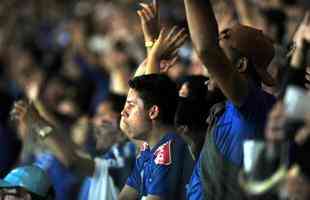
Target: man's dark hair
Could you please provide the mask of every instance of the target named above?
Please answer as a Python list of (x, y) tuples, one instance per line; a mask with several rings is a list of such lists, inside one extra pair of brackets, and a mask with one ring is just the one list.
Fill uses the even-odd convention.
[(160, 110), (159, 114), (159, 118), (162, 123), (168, 125), (173, 125), (174, 121), (174, 117), (176, 109), (178, 98), (177, 86), (168, 76), (160, 74), (151, 74), (149, 75), (144, 75), (136, 77), (132, 80), (129, 81), (129, 87), (137, 91), (141, 99), (143, 100), (145, 108), (149, 109), (151, 106), (156, 105), (158, 106)]
[(178, 126), (186, 125), (190, 130), (194, 132), (198, 132), (202, 131), (205, 132), (207, 128), (207, 124), (206, 121), (208, 114), (209, 111), (206, 104), (207, 104), (206, 100), (202, 98), (196, 98), (187, 97), (183, 98), (180, 98), (175, 116), (175, 124), (178, 128)]

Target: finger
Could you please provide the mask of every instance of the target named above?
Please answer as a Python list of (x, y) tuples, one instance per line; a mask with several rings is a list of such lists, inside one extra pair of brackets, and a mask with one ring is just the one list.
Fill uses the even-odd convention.
[(178, 57), (178, 49), (175, 49), (171, 54), (170, 59), (175, 59), (173, 58)]
[(297, 144), (301, 145), (305, 143), (308, 139), (310, 135), (310, 129), (309, 129), (310, 127), (306, 127), (308, 126), (301, 128), (297, 133), (294, 139)]
[(175, 65), (178, 60), (179, 60), (179, 55), (178, 57), (177, 52), (175, 56), (173, 56), (173, 57), (168, 66), (169, 66), (169, 68)]
[(171, 29), (166, 37), (166, 41), (172, 40), (171, 39), (173, 36), (173, 34), (174, 36), (177, 29), (177, 26), (173, 26), (173, 28)]
[(306, 89), (310, 90), (310, 84), (308, 83), (306, 83), (305, 86)]
[(162, 41), (163, 41), (166, 30), (167, 29), (163, 28), (160, 30), (159, 36), (157, 40), (161, 42)]
[(140, 19), (142, 19), (142, 15), (141, 10), (139, 10), (136, 12)]
[(304, 18), (303, 22), (304, 24), (309, 25), (310, 21), (310, 12), (308, 11), (307, 11)]
[(14, 106), (14, 109), (19, 111), (20, 110), (27, 110), (27, 107), (25, 105), (17, 104)]
[(151, 20), (151, 16), (149, 15), (145, 9), (141, 10), (142, 15), (145, 19), (145, 21), (150, 21)]
[(139, 17), (141, 24), (145, 24), (147, 19), (146, 18), (140, 9), (138, 12), (137, 10), (137, 13)]
[(159, 4), (157, 0), (153, 0), (152, 4), (153, 6), (153, 10), (155, 11), (155, 15), (158, 14), (159, 8)]
[(169, 51), (171, 52), (177, 50), (183, 45), (186, 40), (188, 36), (189, 35), (185, 34), (183, 35), (175, 41), (173, 41), (173, 42), (170, 46)]
[(174, 36), (173, 35), (172, 42), (174, 42), (187, 33), (185, 33), (185, 28), (180, 29)]
[(173, 44), (174, 43), (178, 43), (180, 41), (184, 40), (184, 37), (186, 40), (187, 36), (187, 33), (186, 35), (185, 29), (180, 29), (182, 30), (178, 31), (178, 33), (172, 38), (171, 43)]
[(185, 30), (186, 29), (182, 29), (180, 30), (171, 38), (169, 38), (167, 42), (168, 42), (168, 46), (172, 47), (176, 44), (174, 43), (178, 43), (179, 40), (183, 40), (181, 39), (186, 35)]
[(306, 75), (305, 78), (309, 83), (310, 81), (310, 75)]
[(155, 14), (152, 8), (153, 7), (147, 4), (141, 3), (140, 2), (140, 6), (144, 8), (143, 10), (148, 14), (149, 17), (150, 15), (150, 18), (154, 18)]
[(310, 66), (309, 66), (307, 67), (306, 68), (306, 73), (310, 75)]

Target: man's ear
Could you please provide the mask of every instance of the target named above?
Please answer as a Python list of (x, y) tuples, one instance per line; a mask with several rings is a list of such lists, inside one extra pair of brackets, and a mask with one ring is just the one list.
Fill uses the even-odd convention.
[(152, 120), (156, 119), (159, 115), (159, 107), (157, 105), (153, 105), (149, 110), (149, 114), (148, 112), (149, 116), (149, 118)]
[(247, 69), (248, 63), (248, 59), (245, 57), (243, 57), (239, 59), (237, 63), (237, 69), (239, 73), (244, 73)]

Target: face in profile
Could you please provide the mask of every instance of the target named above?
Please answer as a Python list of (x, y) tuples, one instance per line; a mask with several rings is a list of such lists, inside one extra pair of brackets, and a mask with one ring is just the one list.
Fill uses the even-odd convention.
[(144, 140), (146, 136), (145, 135), (151, 128), (151, 121), (149, 117), (148, 116), (147, 110), (145, 109), (143, 101), (139, 96), (138, 92), (132, 89), (130, 89), (128, 93), (128, 94), (125, 105), (121, 114), (120, 127), (123, 132), (130, 138), (133, 139)]
[(183, 84), (182, 85), (179, 91), (179, 96), (182, 97), (188, 97), (189, 93), (188, 83), (187, 82)]

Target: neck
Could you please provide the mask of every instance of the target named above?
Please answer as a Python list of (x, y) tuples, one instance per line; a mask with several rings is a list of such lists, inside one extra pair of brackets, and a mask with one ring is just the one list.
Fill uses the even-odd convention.
[(150, 131), (147, 138), (146, 137), (146, 141), (151, 149), (165, 136), (168, 132), (171, 132), (175, 130), (170, 126), (162, 125), (158, 126), (157, 126)]

